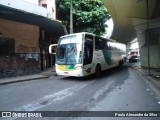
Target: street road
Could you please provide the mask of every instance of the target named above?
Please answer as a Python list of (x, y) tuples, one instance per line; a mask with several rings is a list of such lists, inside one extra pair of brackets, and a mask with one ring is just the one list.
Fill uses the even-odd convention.
[[(69, 77), (57, 76), (52, 76), (47, 79), (42, 79), (31, 81), (22, 82), (4, 85), (0, 85), (0, 111), (160, 111), (160, 97), (158, 94), (160, 90), (159, 90), (152, 84), (141, 75), (137, 71), (131, 67), (134, 64), (128, 63), (121, 67), (112, 69), (102, 72), (101, 77), (97, 79), (93, 76), (82, 78)], [(57, 117), (53, 118), (31, 118), (38, 120), (50, 120), (57, 119), (64, 120), (76, 119), (95, 120), (99, 119), (108, 120), (152, 120), (156, 120), (160, 119), (160, 118), (156, 117), (140, 117), (142, 118), (128, 117), (123, 118), (121, 117), (88, 117), (76, 118), (72, 117), (64, 118)], [(17, 118), (3, 118), (2, 120), (13, 120)], [(18, 117), (17, 120), (23, 119)], [(26, 120), (29, 118), (24, 118)]]

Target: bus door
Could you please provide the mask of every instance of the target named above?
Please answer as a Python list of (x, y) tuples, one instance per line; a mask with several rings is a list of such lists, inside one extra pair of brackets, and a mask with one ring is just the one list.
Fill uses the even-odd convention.
[(91, 35), (85, 35), (84, 50), (84, 54), (83, 58), (84, 70), (88, 73), (86, 74), (91, 74), (91, 71), (93, 67), (92, 58), (93, 60), (93, 36)]

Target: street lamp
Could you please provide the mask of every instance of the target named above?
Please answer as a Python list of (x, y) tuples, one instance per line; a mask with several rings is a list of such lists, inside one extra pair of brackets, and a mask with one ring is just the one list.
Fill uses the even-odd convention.
[(73, 8), (72, 3), (73, 5), (72, 0), (70, 0), (70, 34), (74, 33), (73, 32)]

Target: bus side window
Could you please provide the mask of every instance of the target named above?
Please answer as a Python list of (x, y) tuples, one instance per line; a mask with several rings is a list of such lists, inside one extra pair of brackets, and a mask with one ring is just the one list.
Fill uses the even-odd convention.
[(103, 49), (108, 50), (108, 45), (107, 40), (103, 39), (102, 38), (103, 48)]
[(89, 64), (93, 63), (92, 62), (93, 52), (93, 36), (89, 35), (85, 35), (85, 39), (84, 50), (84, 65)]
[(107, 42), (107, 50), (111, 50), (111, 46), (110, 42)]
[(103, 46), (102, 39), (98, 37), (95, 37), (95, 49), (100, 50), (104, 49), (103, 48)]

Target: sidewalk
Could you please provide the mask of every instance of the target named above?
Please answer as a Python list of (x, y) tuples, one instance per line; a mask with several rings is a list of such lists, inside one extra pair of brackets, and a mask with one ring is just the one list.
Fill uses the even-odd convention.
[(54, 67), (50, 68), (49, 68), (45, 71), (43, 71), (39, 73), (30, 75), (18, 76), (14, 77), (4, 78), (0, 79), (0, 85), (8, 84), (12, 83), (21, 82), (25, 81), (36, 80), (44, 78), (47, 78), (56, 74)]
[(150, 69), (150, 74), (149, 76), (149, 72), (148, 68), (144, 68), (139, 65), (134, 65), (133, 68), (137, 70), (139, 73), (150, 81), (152, 82), (160, 88), (160, 69)]

